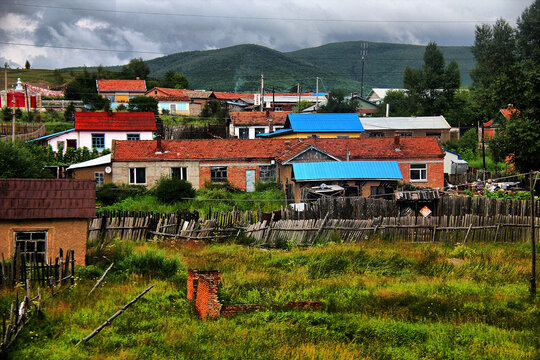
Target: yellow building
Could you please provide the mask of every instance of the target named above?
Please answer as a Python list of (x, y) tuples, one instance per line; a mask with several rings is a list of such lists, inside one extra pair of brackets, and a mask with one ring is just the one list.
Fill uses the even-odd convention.
[(364, 129), (357, 113), (328, 113), (310, 114), (288, 114), (284, 128), (271, 133), (258, 134), (258, 137), (267, 138), (307, 138), (311, 137), (324, 138), (360, 138)]

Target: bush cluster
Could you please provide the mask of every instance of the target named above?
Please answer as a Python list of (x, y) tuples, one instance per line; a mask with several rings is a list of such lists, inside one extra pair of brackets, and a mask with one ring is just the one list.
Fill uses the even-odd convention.
[(145, 187), (140, 185), (125, 185), (119, 186), (114, 183), (107, 183), (98, 187), (96, 193), (96, 197), (97, 201), (103, 205), (111, 205), (115, 203), (126, 199), (132, 197), (139, 195), (144, 195), (147, 191)]
[(195, 191), (190, 183), (182, 179), (166, 177), (161, 177), (158, 181), (153, 191), (158, 200), (163, 203), (172, 204), (182, 200), (185, 198), (195, 198)]

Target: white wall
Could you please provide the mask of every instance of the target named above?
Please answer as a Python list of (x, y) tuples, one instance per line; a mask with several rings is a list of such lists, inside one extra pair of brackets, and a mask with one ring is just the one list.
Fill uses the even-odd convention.
[(79, 131), (73, 130), (73, 131), (53, 137), (48, 140), (48, 144), (51, 145), (54, 152), (58, 151), (57, 145), (59, 141), (64, 141), (64, 149), (66, 149), (67, 144), (67, 140), (74, 139), (77, 141), (77, 148), (86, 147), (91, 150), (92, 148), (92, 133), (103, 133), (105, 136), (105, 148), (111, 149), (113, 140), (127, 140), (127, 134), (140, 134), (140, 140), (153, 140), (153, 131)]
[[(262, 126), (264, 125), (256, 126), (235, 126), (231, 124), (231, 128), (234, 128), (234, 131), (231, 131), (231, 134), (234, 134), (235, 137), (239, 137), (240, 131), (240, 129), (243, 129), (248, 128), (248, 138), (251, 139), (256, 139), (255, 133), (255, 129), (258, 128), (264, 128), (265, 133), (269, 132), (269, 126)], [(284, 126), (275, 126), (273, 127), (274, 131), (284, 128), (282, 127)]]

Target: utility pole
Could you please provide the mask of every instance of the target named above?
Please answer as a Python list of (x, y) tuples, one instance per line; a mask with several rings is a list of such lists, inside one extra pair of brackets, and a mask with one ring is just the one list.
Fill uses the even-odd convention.
[(315, 110), (317, 113), (319, 98), (319, 77), (316, 77), (316, 105)]
[(367, 55), (367, 43), (362, 43), (361, 58), (362, 62), (361, 67), (361, 90), (360, 94), (361, 98), (363, 98), (364, 82), (364, 68), (365, 58)]
[(300, 107), (301, 95), (300, 90), (301, 92), (300, 87), (300, 83), (298, 83), (297, 86), (298, 101), (297, 108), (299, 112)]
[(264, 76), (265, 75), (261, 74), (261, 99), (260, 110), (261, 112), (264, 111)]
[(275, 111), (275, 88), (273, 85), (272, 90), (272, 111)]
[(536, 181), (537, 173), (535, 173), (534, 182), (533, 181), (533, 172), (530, 172), (529, 175), (530, 184), (531, 208), (531, 230), (530, 234), (532, 258), (531, 265), (530, 290), (530, 294), (533, 299), (536, 297), (536, 264), (535, 231), (535, 210), (534, 189)]
[(7, 64), (6, 62), (5, 69), (5, 86), (6, 102), (7, 100)]
[(486, 167), (485, 152), (485, 148), (484, 129), (484, 124), (482, 121), (481, 125), (482, 137), (482, 147), (483, 165), (483, 176), (484, 188), (485, 190), (486, 182), (485, 184), (486, 178)]
[[(15, 92), (13, 92), (13, 106), (12, 125), (12, 142), (14, 145), (15, 141), (15, 126), (16, 114), (15, 116), (16, 101)], [(7, 98), (7, 93), (6, 95), (6, 100)]]

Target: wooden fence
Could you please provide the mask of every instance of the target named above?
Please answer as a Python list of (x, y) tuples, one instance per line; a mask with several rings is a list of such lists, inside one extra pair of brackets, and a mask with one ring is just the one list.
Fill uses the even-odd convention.
[[(16, 138), (23, 139), (30, 139), (40, 137), (46, 135), (46, 130), (45, 125), (37, 123), (15, 123), (15, 133)], [(5, 140), (11, 140), (12, 130), (12, 124), (1, 123), (0, 126), (0, 139)]]
[[(530, 217), (520, 218), (512, 216), (501, 216), (490, 218), (473, 215), (467, 215), (459, 217), (451, 216), (427, 217), (391, 217), (362, 220), (337, 219), (283, 220), (268, 223), (264, 221), (246, 227), (245, 234), (255, 239), (255, 244), (268, 247), (279, 247), (291, 241), (299, 245), (311, 245), (316, 242), (333, 240), (347, 242), (356, 242), (366, 240), (374, 237), (394, 241), (429, 242), (446, 241), (457, 242), (478, 241), (488, 242), (492, 241), (507, 242), (524, 241), (530, 239)], [(539, 229), (540, 219), (536, 218), (536, 237), (540, 235)]]
[(1, 257), (0, 280), (0, 286), (7, 286), (12, 287), (19, 283), (24, 283), (28, 280), (39, 285), (53, 287), (57, 285), (61, 286), (69, 282), (73, 285), (75, 274), (75, 265), (74, 250), (69, 250), (64, 254), (62, 248), (58, 257), (53, 261), (51, 257), (47, 263), (40, 259), (37, 253), (26, 254), (22, 254), (18, 246), (15, 252), (9, 262), (6, 262), (2, 253)]
[(163, 139), (206, 139), (227, 138), (227, 126), (223, 124), (218, 124), (216, 125), (203, 125), (199, 126), (189, 125), (163, 125)]

